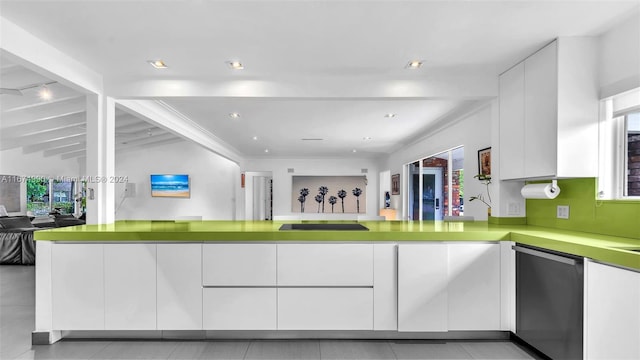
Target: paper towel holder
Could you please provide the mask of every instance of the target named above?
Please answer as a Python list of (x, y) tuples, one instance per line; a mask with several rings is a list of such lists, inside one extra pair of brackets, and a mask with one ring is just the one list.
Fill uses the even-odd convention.
[(551, 183), (551, 187), (550, 191), (553, 193), (555, 193), (558, 189), (559, 191), (559, 189), (557, 185), (557, 180), (555, 179), (553, 179)]
[(526, 199), (553, 199), (557, 197), (560, 193), (560, 189), (557, 184), (557, 180), (553, 179), (550, 184), (548, 183), (541, 183), (525, 185), (521, 190), (522, 196)]

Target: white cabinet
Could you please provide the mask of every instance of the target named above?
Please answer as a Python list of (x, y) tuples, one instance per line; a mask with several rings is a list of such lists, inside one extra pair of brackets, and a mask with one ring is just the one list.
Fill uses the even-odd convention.
[(597, 172), (598, 106), (596, 59), (596, 47), (594, 38), (559, 38), (504, 73), (500, 77), (500, 121), (499, 130), (500, 174), (501, 180), (568, 177), (595, 177)]
[(278, 288), (278, 330), (373, 330), (373, 288)]
[(156, 244), (107, 244), (104, 250), (105, 330), (156, 330)]
[(393, 331), (397, 330), (398, 323), (397, 300), (397, 244), (393, 243), (381, 243), (379, 244), (374, 244), (374, 283), (373, 287), (374, 295), (374, 330), (384, 330)]
[(165, 244), (159, 243), (157, 247), (157, 329), (162, 330), (193, 330), (202, 329), (202, 244), (195, 243), (177, 244)]
[(373, 244), (278, 244), (277, 272), (278, 286), (373, 286)]
[(398, 249), (398, 331), (447, 331), (448, 306), (447, 290), (448, 276), (448, 244), (399, 244)]
[(276, 321), (277, 297), (276, 288), (205, 288), (203, 291), (203, 326), (205, 330), (275, 330), (277, 326)]
[(447, 288), (448, 294), (448, 330), (500, 330), (501, 310), (501, 278), (500, 245), (491, 243), (458, 243), (449, 245), (449, 268), (448, 273), (449, 279)]
[(203, 286), (276, 286), (276, 244), (203, 244)]
[(519, 63), (509, 70), (500, 76), (499, 83), (500, 90), (499, 97), (499, 116), (500, 122), (499, 131), (500, 149), (508, 149), (508, 151), (500, 151), (500, 174), (503, 179), (519, 178), (524, 176), (524, 142), (522, 136), (524, 132), (524, 63)]
[(586, 354), (585, 359), (640, 359), (640, 273), (588, 261), (585, 263), (586, 269), (586, 290), (585, 332)]
[(63, 330), (104, 330), (104, 283), (103, 244), (65, 244), (55, 243), (52, 249), (51, 274), (52, 280), (52, 325), (54, 329)]
[(501, 256), (500, 245), (495, 243), (458, 243), (454, 244), (434, 243), (422, 243), (418, 244), (399, 244), (398, 249), (398, 331), (501, 330), (501, 281), (500, 264)]
[(524, 130), (520, 137), (524, 144), (524, 177), (528, 178), (537, 177), (552, 177), (556, 175), (557, 161), (557, 125), (558, 121), (557, 114), (558, 109), (557, 98), (558, 87), (557, 76), (558, 65), (557, 60), (557, 43), (554, 42), (538, 51), (524, 61), (525, 76), (524, 103)]

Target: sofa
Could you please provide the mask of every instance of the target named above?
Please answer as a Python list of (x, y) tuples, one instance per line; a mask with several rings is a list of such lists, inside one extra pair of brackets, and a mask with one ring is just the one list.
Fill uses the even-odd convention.
[(35, 250), (34, 231), (48, 228), (72, 226), (85, 224), (85, 221), (77, 219), (71, 215), (65, 215), (57, 214), (51, 220), (32, 223), (29, 217), (25, 216), (10, 216), (0, 217), (0, 265), (35, 265)]

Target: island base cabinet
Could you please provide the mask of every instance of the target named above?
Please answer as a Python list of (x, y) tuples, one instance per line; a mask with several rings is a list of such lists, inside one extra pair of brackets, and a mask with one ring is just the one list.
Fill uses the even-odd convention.
[(63, 244), (55, 243), (52, 247), (52, 325), (54, 329), (63, 330), (104, 330), (105, 325), (103, 244)]
[(278, 330), (373, 330), (373, 288), (364, 287), (360, 288), (278, 288)]
[(640, 359), (640, 273), (611, 266), (586, 261), (586, 312), (585, 317), (586, 359)]
[(400, 244), (398, 248), (398, 331), (447, 331), (448, 303), (447, 285), (448, 281), (448, 244)]
[(157, 330), (198, 330), (202, 328), (202, 244), (194, 243), (184, 244), (157, 244)]
[(105, 285), (105, 330), (156, 330), (156, 244), (110, 244), (104, 247)]
[(205, 288), (203, 291), (203, 326), (205, 330), (276, 330), (276, 311), (277, 307), (276, 302), (276, 288)]

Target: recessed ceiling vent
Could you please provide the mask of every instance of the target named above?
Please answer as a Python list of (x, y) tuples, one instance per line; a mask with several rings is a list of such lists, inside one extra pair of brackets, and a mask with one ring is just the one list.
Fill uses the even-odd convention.
[(287, 171), (288, 169), (288, 173), (294, 173), (294, 168), (288, 168)]
[(361, 173), (368, 173), (368, 169), (364, 168), (362, 168), (361, 171)]
[(320, 138), (303, 138), (300, 140), (305, 141), (321, 141), (325, 139)]

